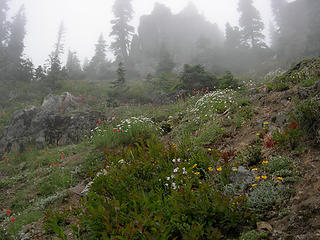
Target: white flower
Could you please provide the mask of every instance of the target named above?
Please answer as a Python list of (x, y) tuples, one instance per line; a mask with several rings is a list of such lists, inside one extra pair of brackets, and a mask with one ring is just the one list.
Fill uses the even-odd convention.
[(176, 187), (176, 183), (173, 182), (172, 185), (172, 187), (175, 191)]
[(174, 159), (172, 159), (172, 162), (175, 163), (177, 161)]
[(165, 186), (168, 187), (168, 184), (166, 182)]
[(169, 181), (170, 179), (170, 177), (165, 178)]
[(182, 160), (179, 158), (178, 157), (177, 162), (180, 162)]
[(179, 169), (179, 167), (176, 168), (172, 171), (175, 173), (177, 173)]

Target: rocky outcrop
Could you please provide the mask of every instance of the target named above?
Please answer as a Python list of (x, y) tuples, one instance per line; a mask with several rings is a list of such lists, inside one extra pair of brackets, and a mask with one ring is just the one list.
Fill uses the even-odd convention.
[(0, 140), (0, 148), (5, 150), (6, 152), (15, 151), (22, 151), (29, 145), (35, 145), (39, 147), (43, 147), (49, 145), (63, 145), (77, 142), (92, 129), (96, 126), (98, 119), (105, 120), (106, 116), (99, 112), (88, 111), (82, 98), (76, 97), (67, 92), (59, 96), (50, 94), (44, 99), (39, 109), (33, 106), (31, 107), (16, 111), (13, 115), (7, 127), (3, 130), (1, 139)]

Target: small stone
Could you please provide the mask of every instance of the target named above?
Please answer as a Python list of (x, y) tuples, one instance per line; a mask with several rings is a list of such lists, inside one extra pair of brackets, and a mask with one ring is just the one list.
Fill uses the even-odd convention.
[(266, 230), (270, 232), (272, 232), (273, 228), (272, 227), (269, 223), (265, 222), (257, 222), (257, 227), (258, 231), (266, 231)]

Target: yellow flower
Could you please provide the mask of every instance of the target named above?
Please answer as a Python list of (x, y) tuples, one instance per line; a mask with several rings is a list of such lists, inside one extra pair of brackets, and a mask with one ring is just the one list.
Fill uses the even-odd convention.
[(269, 122), (265, 122), (262, 124), (267, 125), (269, 124)]
[(285, 180), (281, 177), (277, 177), (277, 179), (282, 181)]
[(192, 167), (192, 169), (196, 167), (197, 167), (198, 164), (194, 164)]
[(218, 172), (222, 171), (222, 169), (220, 166), (218, 169), (217, 167), (217, 171), (220, 171)]
[(211, 172), (214, 170), (212, 169), (214, 168), (210, 167), (207, 169)]
[(270, 162), (268, 161), (264, 161), (262, 162), (263, 166), (264, 164), (268, 164)]
[(260, 136), (260, 133), (256, 133), (256, 136)]
[(267, 176), (261, 176), (262, 179), (266, 180), (267, 178)]
[(200, 174), (200, 172), (196, 172), (193, 174), (198, 175)]
[(213, 150), (210, 148), (206, 149), (210, 152)]
[(262, 178), (259, 176), (254, 179), (259, 180)]
[(254, 168), (250, 171), (257, 171), (258, 169), (259, 168)]
[(251, 185), (252, 187), (257, 186), (257, 184), (253, 184)]
[(234, 172), (238, 171), (238, 169), (234, 168), (231, 170)]

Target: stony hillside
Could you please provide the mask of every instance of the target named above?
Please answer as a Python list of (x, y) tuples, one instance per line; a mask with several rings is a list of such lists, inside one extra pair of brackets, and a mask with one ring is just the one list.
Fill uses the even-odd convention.
[[(235, 90), (230, 89), (211, 91), (204, 89), (188, 97), (181, 96), (175, 103), (166, 105), (120, 106), (101, 113), (88, 110), (80, 100), (70, 96), (65, 111), (45, 111), (52, 99), (68, 99), (50, 96), (39, 108), (30, 108), (16, 112), (3, 133), (0, 142), (2, 149), (0, 167), (0, 239), (238, 239), (247, 240), (270, 239), (320, 239), (319, 223), (320, 183), (319, 177), (320, 91), (320, 59), (312, 59), (300, 62), (289, 70), (255, 87), (241, 86)], [(50, 129), (57, 130), (55, 140), (48, 140), (52, 135)], [(74, 133), (79, 133), (78, 129), (87, 130), (80, 134), (84, 138), (74, 137)], [(40, 127), (43, 135), (39, 137), (34, 130)]]

